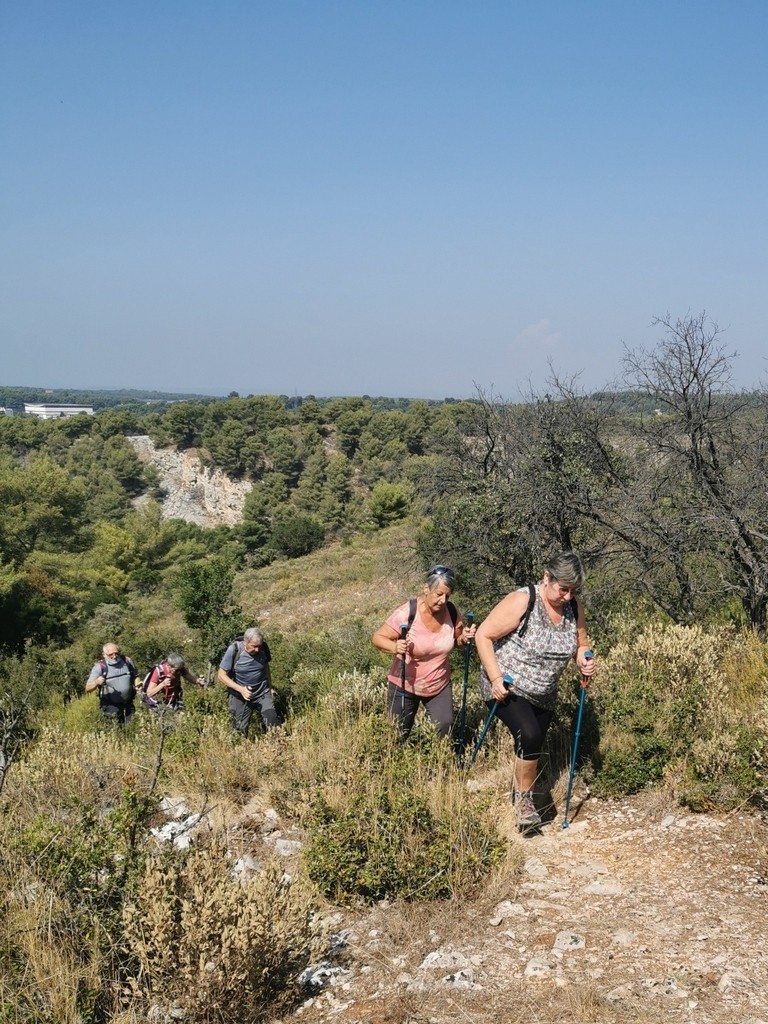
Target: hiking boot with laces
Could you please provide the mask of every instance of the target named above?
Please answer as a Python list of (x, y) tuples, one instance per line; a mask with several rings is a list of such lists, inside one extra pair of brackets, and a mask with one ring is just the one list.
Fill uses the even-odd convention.
[(518, 827), (525, 831), (536, 829), (540, 827), (542, 823), (541, 818), (537, 811), (534, 803), (532, 791), (516, 792), (517, 818)]

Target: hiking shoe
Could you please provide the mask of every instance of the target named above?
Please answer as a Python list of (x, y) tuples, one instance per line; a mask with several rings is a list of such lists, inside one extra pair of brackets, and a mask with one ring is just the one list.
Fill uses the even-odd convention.
[(541, 818), (536, 809), (531, 791), (517, 793), (517, 821), (518, 827), (525, 831), (536, 829), (540, 827), (542, 823)]

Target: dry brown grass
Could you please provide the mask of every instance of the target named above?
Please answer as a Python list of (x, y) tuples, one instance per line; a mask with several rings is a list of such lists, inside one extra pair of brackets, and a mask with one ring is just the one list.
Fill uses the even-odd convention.
[(65, 1024), (75, 1024), (81, 1020), (78, 1005), (78, 991), (82, 984), (91, 984), (98, 975), (91, 962), (83, 963), (78, 951), (58, 932), (57, 923), (63, 912), (61, 900), (50, 891), (42, 893), (33, 874), (22, 861), (16, 861), (14, 867), (14, 887), (9, 894), (7, 915), (4, 926), (7, 934), (13, 935), (25, 962), (24, 972), (14, 993), (0, 984), (3, 1006), (8, 1007), (15, 1003), (20, 989), (43, 1019), (55, 1020)]
[(76, 801), (97, 806), (108, 804), (115, 799), (123, 782), (134, 778), (144, 771), (144, 767), (136, 762), (136, 750), (128, 746), (117, 733), (78, 734), (65, 734), (56, 726), (44, 726), (35, 746), (33, 756), (27, 757), (15, 764), (12, 777), (13, 797), (17, 813), (25, 810), (29, 813), (48, 812), (55, 813), (60, 806)]
[(246, 613), (265, 627), (273, 625), (284, 632), (308, 630), (346, 619), (357, 618), (378, 620), (417, 590), (424, 569), (417, 557), (413, 540), (414, 528), (412, 524), (403, 523), (375, 533), (355, 537), (348, 543), (337, 543), (299, 559), (277, 561), (264, 568), (244, 571), (236, 581), (235, 594)]

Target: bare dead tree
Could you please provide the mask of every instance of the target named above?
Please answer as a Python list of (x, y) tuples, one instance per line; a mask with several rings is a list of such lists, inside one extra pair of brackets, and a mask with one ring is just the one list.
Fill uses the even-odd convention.
[(547, 395), (531, 395), (525, 404), (515, 406), (480, 391), (475, 422), (457, 449), (451, 484), (435, 501), (436, 547), (452, 552), (486, 594), (497, 594), (511, 581), (527, 578), (553, 548), (579, 547), (615, 596), (630, 589), (645, 595), (674, 620), (688, 623), (729, 597), (738, 597), (751, 624), (764, 633), (768, 606), (768, 542), (764, 525), (768, 516), (768, 400), (764, 392), (747, 395), (733, 391), (731, 366), (734, 355), (721, 346), (719, 328), (703, 313), (674, 320), (668, 316), (655, 321), (665, 332), (653, 350), (626, 351), (623, 386), (650, 403), (652, 414), (618, 410), (611, 395), (585, 395), (577, 378), (565, 379), (551, 371)]
[(640, 423), (637, 436), (647, 452), (678, 487), (676, 528), (680, 549), (706, 550), (710, 567), (709, 580), (716, 594), (738, 596), (750, 624), (764, 634), (768, 607), (768, 536), (765, 529), (768, 504), (765, 482), (768, 469), (768, 401), (764, 392), (747, 396), (732, 389), (732, 361), (736, 353), (726, 351), (720, 340), (721, 328), (704, 313), (673, 319), (668, 315), (653, 321), (666, 331), (660, 344), (654, 351), (627, 352), (625, 359), (626, 381), (655, 398), (662, 414)]

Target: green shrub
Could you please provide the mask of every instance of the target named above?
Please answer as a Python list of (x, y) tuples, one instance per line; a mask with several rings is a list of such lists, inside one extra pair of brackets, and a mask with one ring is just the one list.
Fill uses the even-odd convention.
[(601, 671), (591, 690), (599, 726), (599, 745), (594, 758), (596, 774), (592, 785), (596, 793), (608, 795), (629, 794), (664, 781), (681, 801), (696, 809), (733, 807), (740, 803), (763, 801), (766, 789), (765, 758), (766, 707), (765, 696), (767, 652), (764, 644), (756, 636), (721, 629), (711, 634), (698, 626), (650, 625), (642, 632), (621, 641), (603, 658)]
[(104, 717), (99, 708), (99, 701), (96, 693), (82, 695), (60, 706), (49, 706), (45, 715), (46, 724), (59, 724), (65, 733), (92, 733), (104, 728)]
[(343, 906), (382, 899), (427, 900), (467, 895), (502, 857), (504, 845), (487, 816), (487, 807), (474, 796), (470, 799), (459, 775), (455, 772), (449, 747), (433, 735), (424, 735), (422, 744), (399, 747), (392, 724), (375, 715), (357, 720), (356, 748), (334, 763), (327, 763), (322, 774), (316, 778), (307, 823), (310, 836), (305, 855), (309, 876), (328, 899)]
[(678, 784), (680, 801), (695, 811), (716, 809), (727, 810), (749, 802), (765, 807), (767, 800), (765, 761), (766, 739), (763, 729), (736, 726), (731, 729), (721, 731), (715, 736), (697, 738), (692, 745), (690, 755), (682, 766), (682, 776)]
[(603, 796), (617, 796), (635, 793), (657, 783), (662, 779), (665, 766), (669, 758), (669, 750), (662, 740), (652, 733), (639, 732), (634, 736), (623, 733), (612, 742), (604, 739), (599, 773), (592, 786), (597, 794)]
[(296, 634), (269, 633), (268, 640), (272, 657), (272, 679), (286, 708), (290, 707), (294, 713), (313, 703), (319, 694), (336, 688), (336, 676), (355, 672), (368, 673), (377, 662), (377, 655), (370, 642), (370, 626), (358, 621), (331, 626), (325, 630)]
[(12, 656), (0, 658), (0, 794), (2, 792), (13, 762), (20, 757), (25, 747), (38, 730), (41, 712), (50, 696), (50, 692), (45, 682), (45, 664), (40, 661), (36, 651), (34, 657), (17, 658)]
[(324, 540), (324, 533), (322, 525), (316, 520), (308, 516), (297, 514), (277, 522), (273, 528), (270, 541), (270, 546), (279, 553), (289, 558), (295, 558), (308, 554), (321, 546)]
[(413, 491), (409, 484), (391, 483), (384, 481), (380, 481), (374, 485), (367, 503), (367, 520), (378, 530), (405, 518), (410, 510), (413, 498)]

